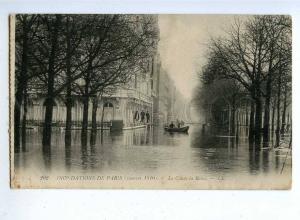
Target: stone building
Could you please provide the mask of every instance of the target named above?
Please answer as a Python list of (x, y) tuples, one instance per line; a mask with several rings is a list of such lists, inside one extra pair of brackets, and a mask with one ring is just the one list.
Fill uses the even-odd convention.
[[(124, 128), (131, 128), (139, 126), (144, 126), (146, 123), (146, 117), (144, 117), (144, 122), (142, 122), (142, 115), (141, 117), (142, 110), (146, 115), (147, 111), (150, 115), (149, 125), (153, 123), (153, 113), (155, 108), (154, 104), (157, 103), (153, 100), (157, 99), (157, 87), (159, 72), (160, 60), (157, 54), (149, 60), (146, 71), (136, 74), (131, 81), (127, 84), (118, 88), (113, 94), (105, 95), (98, 101), (97, 120), (99, 127), (102, 117), (103, 112), (103, 121), (106, 127), (110, 125), (111, 121), (116, 120), (122, 120)], [(27, 124), (30, 126), (41, 126), (44, 120), (45, 108), (44, 104), (45, 100), (44, 96), (35, 91), (29, 91), (29, 96), (27, 110)], [(61, 127), (65, 126), (66, 114), (66, 108), (64, 100), (62, 97), (56, 97), (53, 110), (53, 124)], [(79, 96), (73, 95), (74, 98), (72, 110), (72, 121), (74, 129), (81, 126), (83, 111), (83, 105)], [(89, 123), (92, 119), (92, 100), (90, 100), (89, 107), (89, 115), (88, 113)]]
[[(164, 124), (176, 119), (184, 119), (182, 111), (185, 109), (185, 102), (181, 95), (176, 88), (174, 83), (167, 72), (161, 66), (160, 57), (156, 45), (151, 57), (145, 60), (145, 68), (139, 72), (133, 75), (129, 82), (122, 86), (119, 86), (112, 94), (104, 95), (99, 99), (97, 113), (96, 117), (98, 126), (110, 127), (113, 121), (122, 121), (124, 129), (141, 127), (150, 124), (159, 125)], [(45, 111), (45, 97), (43, 93), (33, 89), (28, 91), (27, 112), (27, 126), (42, 126), (44, 121)], [(53, 125), (64, 128), (66, 119), (66, 107), (63, 93), (55, 98), (53, 113)], [(81, 128), (83, 113), (82, 97), (73, 93), (72, 120), (72, 128)], [(92, 97), (89, 103), (88, 121), (91, 126), (92, 119)], [(146, 112), (150, 115), (150, 119), (147, 124)], [(158, 41), (153, 42), (157, 45)], [(156, 21), (158, 26), (158, 21)]]
[[(155, 109), (157, 112), (157, 107), (155, 107), (157, 101), (160, 65), (160, 59), (157, 50), (158, 39), (153, 39), (154, 47), (152, 53), (153, 55), (146, 60), (144, 69), (134, 75), (126, 85), (120, 86), (111, 94), (102, 96), (98, 101), (97, 122), (99, 127), (103, 121), (105, 127), (109, 127), (112, 121), (117, 120), (123, 121), (123, 128), (130, 128), (142, 126), (145, 126), (146, 122), (146, 117), (144, 117), (144, 121), (142, 123), (142, 115), (148, 112), (150, 116), (149, 124), (153, 124), (153, 116)], [(45, 109), (45, 96), (42, 91), (31, 89), (28, 94), (26, 121), (28, 126), (40, 126), (44, 123)], [(63, 93), (62, 95), (56, 97), (53, 110), (53, 125), (64, 128), (66, 119), (66, 107)], [(74, 93), (73, 95), (72, 118), (72, 124), (73, 128), (80, 128), (81, 126), (83, 114), (83, 109), (82, 98)], [(91, 124), (92, 116), (92, 97), (89, 104), (88, 120)], [(151, 15), (155, 22), (154, 28), (158, 28), (158, 20), (157, 16)], [(140, 16), (148, 16), (146, 15), (138, 15), (133, 18), (136, 19), (140, 19)], [(23, 115), (24, 109), (23, 105), (21, 115)], [(140, 29), (137, 26), (137, 31)]]
[[(129, 83), (119, 88), (113, 93), (109, 95), (105, 95), (98, 101), (97, 120), (98, 126), (101, 127), (101, 120), (103, 116), (104, 127), (108, 128), (113, 120), (119, 120), (123, 121), (123, 129), (145, 126), (146, 122), (146, 116), (142, 122), (141, 117), (141, 112), (150, 113), (150, 120), (148, 124), (161, 125), (178, 120), (190, 121), (190, 103), (185, 100), (176, 87), (174, 82), (169, 75), (161, 66), (159, 54), (155, 54), (149, 61), (145, 71), (135, 75)], [(44, 108), (45, 96), (34, 91), (30, 91), (27, 110), (27, 122), (28, 126), (41, 126), (44, 121), (45, 107)], [(53, 112), (53, 124), (59, 127), (64, 127), (66, 119), (66, 107), (63, 97), (56, 97)], [(73, 128), (80, 128), (82, 123), (83, 109), (81, 98), (74, 95), (74, 100), (72, 110), (72, 118)], [(89, 104), (89, 111), (88, 118), (90, 124), (92, 119), (92, 98)]]

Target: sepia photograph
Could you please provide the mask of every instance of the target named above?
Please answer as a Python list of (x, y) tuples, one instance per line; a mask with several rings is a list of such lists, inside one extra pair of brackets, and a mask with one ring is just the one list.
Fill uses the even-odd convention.
[(290, 189), (292, 183), (292, 17), (287, 15), (157, 14), (16, 14), (9, 17), (9, 94), (10, 122), (9, 126), (10, 144), (10, 188), (18, 188), (167, 189)]

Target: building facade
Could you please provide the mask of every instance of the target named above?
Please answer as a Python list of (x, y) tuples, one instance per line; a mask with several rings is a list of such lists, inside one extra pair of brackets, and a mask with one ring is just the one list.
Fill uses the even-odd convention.
[[(103, 95), (98, 102), (97, 117), (96, 115), (98, 126), (101, 126), (100, 122), (104, 122), (108, 126), (113, 120), (122, 120), (124, 128), (130, 128), (153, 123), (153, 117), (157, 102), (160, 67), (160, 62), (159, 55), (157, 53), (147, 61), (147, 68), (143, 71), (134, 75), (130, 81), (125, 85), (118, 87), (115, 92), (109, 95)], [(29, 91), (28, 96), (26, 117), (28, 126), (40, 126), (44, 123), (45, 107), (45, 98), (42, 94), (35, 91)], [(55, 101), (53, 111), (53, 124), (61, 127), (65, 126), (66, 116), (66, 109), (65, 102), (63, 95), (55, 98)], [(83, 116), (83, 105), (80, 97), (73, 94), (72, 119), (73, 127), (80, 127)], [(92, 100), (90, 98), (88, 118), (90, 124), (92, 119)], [(24, 105), (21, 113), (23, 116), (24, 109)], [(149, 114), (149, 119), (147, 120), (146, 114)]]
[[(136, 74), (129, 83), (120, 87), (113, 93), (109, 95), (103, 95), (98, 101), (98, 106), (96, 115), (98, 127), (101, 127), (102, 122), (107, 129), (113, 120), (123, 121), (123, 128), (132, 128), (144, 126), (147, 124), (160, 125), (166, 124), (178, 120), (190, 121), (190, 103), (185, 100), (176, 87), (174, 82), (169, 75), (161, 66), (159, 54), (155, 54), (149, 61), (146, 70), (141, 73)], [(44, 121), (45, 109), (44, 103), (46, 98), (42, 95), (32, 91), (29, 95), (27, 110), (27, 122), (28, 126), (42, 126)], [(53, 110), (53, 124), (59, 127), (64, 127), (66, 120), (66, 111), (65, 100), (61, 97), (56, 97)], [(80, 128), (83, 116), (83, 105), (80, 97), (74, 95), (72, 110), (72, 124), (73, 128)], [(92, 120), (92, 100), (90, 98), (88, 118), (90, 125)], [(148, 122), (146, 115), (148, 113), (150, 117)]]
[[(184, 119), (181, 112), (185, 104), (181, 95), (176, 88), (174, 82), (166, 71), (162, 68), (159, 54), (157, 48), (158, 41), (155, 41), (151, 57), (144, 60), (145, 67), (137, 73), (133, 74), (129, 81), (126, 85), (118, 86), (113, 93), (102, 95), (97, 102), (97, 110), (96, 117), (98, 127), (110, 127), (113, 121), (122, 121), (124, 129), (144, 126), (147, 124), (159, 125), (167, 123), (176, 119)], [(21, 116), (26, 110), (26, 120), (27, 126), (42, 126), (44, 122), (45, 112), (45, 102), (46, 96), (34, 89), (28, 92), (27, 107), (22, 109)], [(66, 115), (67, 111), (65, 102), (64, 93), (59, 96), (55, 97), (52, 120), (54, 126), (60, 127), (64, 127), (66, 123)], [(80, 128), (82, 124), (83, 114), (83, 106), (82, 97), (73, 93), (72, 118), (72, 128)], [(91, 126), (93, 106), (93, 96), (89, 101), (88, 116), (89, 126)], [(153, 27), (158, 29), (158, 21), (156, 20), (157, 27)]]

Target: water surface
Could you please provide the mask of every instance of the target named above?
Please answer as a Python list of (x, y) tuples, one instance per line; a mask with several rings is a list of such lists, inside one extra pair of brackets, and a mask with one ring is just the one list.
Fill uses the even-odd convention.
[(286, 161), (283, 172), (291, 172), (291, 157), (288, 153), (287, 149), (269, 149), (257, 151), (250, 147), (244, 131), (242, 128), (239, 138), (228, 136), (225, 131), (213, 129), (203, 130), (200, 125), (191, 125), (188, 134), (182, 133), (170, 133), (166, 132), (160, 127), (155, 127), (127, 130), (117, 133), (112, 133), (106, 130), (102, 134), (98, 131), (95, 142), (90, 144), (90, 141), (86, 147), (81, 145), (80, 131), (76, 130), (72, 131), (72, 143), (70, 147), (65, 147), (64, 138), (64, 132), (59, 130), (54, 130), (52, 136), (52, 142), (51, 151), (43, 153), (41, 143), (41, 131), (35, 130), (28, 130), (26, 146), (26, 151), (15, 154), (15, 168), (20, 172), (28, 170), (34, 170), (42, 172), (54, 172), (59, 171), (67, 174), (78, 173), (87, 174), (85, 173), (104, 174), (110, 173), (119, 174), (191, 174), (196, 174), (204, 177), (223, 178), (239, 175), (244, 176), (266, 175), (270, 174), (280, 176), (284, 161)]

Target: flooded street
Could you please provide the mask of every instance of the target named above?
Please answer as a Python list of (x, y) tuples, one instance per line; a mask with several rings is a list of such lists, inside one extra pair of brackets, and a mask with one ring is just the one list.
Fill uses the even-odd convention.
[(188, 134), (184, 133), (173, 133), (165, 132), (162, 127), (152, 127), (129, 130), (125, 130), (119, 133), (112, 133), (107, 130), (103, 132), (103, 138), (101, 138), (101, 132), (99, 130), (95, 142), (84, 147), (80, 143), (80, 130), (74, 130), (72, 134), (72, 142), (71, 147), (65, 147), (64, 140), (64, 132), (56, 130), (53, 134), (51, 151), (47, 153), (43, 153), (41, 143), (41, 131), (28, 130), (26, 147), (25, 152), (15, 153), (15, 169), (21, 173), (29, 170), (33, 170), (39, 173), (48, 172), (74, 173), (85, 174), (89, 173), (96, 174), (139, 174), (143, 175), (148, 174), (173, 174), (175, 175), (188, 173), (196, 174), (206, 178), (225, 178), (237, 175), (242, 176), (271, 175), (276, 175), (280, 176), (284, 161), (286, 161), (284, 166), (283, 173), (291, 173), (291, 156), (287, 149), (269, 149), (256, 152), (249, 147), (248, 140), (241, 130), (239, 139), (232, 137), (228, 137), (226, 133), (212, 129), (204, 131), (200, 125), (191, 125)]

